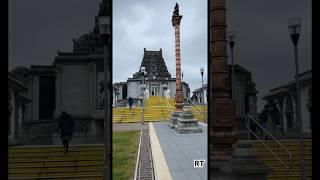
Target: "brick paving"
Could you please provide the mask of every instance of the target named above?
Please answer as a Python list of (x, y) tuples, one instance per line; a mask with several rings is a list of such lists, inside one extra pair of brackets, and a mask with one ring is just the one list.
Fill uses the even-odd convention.
[(152, 160), (151, 149), (149, 133), (148, 125), (145, 126), (147, 127), (143, 130), (142, 130), (140, 150), (139, 164), (138, 169), (138, 174), (137, 176), (138, 180), (152, 180), (154, 179), (153, 170), (153, 165)]

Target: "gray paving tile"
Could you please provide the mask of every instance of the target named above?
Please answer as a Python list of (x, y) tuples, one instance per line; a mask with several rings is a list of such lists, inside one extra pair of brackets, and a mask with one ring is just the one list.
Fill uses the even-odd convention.
[(170, 171), (172, 179), (175, 180), (186, 180), (187, 178), (181, 170), (172, 170), (174, 171)]
[(179, 164), (181, 168), (182, 169), (187, 170), (188, 169), (192, 169), (193, 167), (194, 160), (192, 159), (185, 159), (183, 160), (179, 160), (180, 163)]
[(173, 158), (174, 159), (170, 159), (166, 160), (169, 170), (178, 170), (182, 168), (180, 167), (179, 164), (177, 160)]
[(195, 171), (201, 178), (202, 179), (207, 179), (207, 168), (197, 168), (199, 169), (195, 169)]
[(194, 169), (186, 169), (186, 171), (184, 171), (184, 174), (186, 178), (186, 180), (205, 180), (203, 176), (202, 178)]
[(193, 168), (193, 163), (195, 159), (203, 159), (207, 161), (207, 131), (205, 126), (199, 126), (203, 129), (203, 133), (183, 134), (179, 134), (174, 130), (169, 128), (166, 123), (153, 123), (156, 132), (169, 169), (171, 175), (174, 180), (178, 179), (207, 179), (207, 168), (197, 169)]

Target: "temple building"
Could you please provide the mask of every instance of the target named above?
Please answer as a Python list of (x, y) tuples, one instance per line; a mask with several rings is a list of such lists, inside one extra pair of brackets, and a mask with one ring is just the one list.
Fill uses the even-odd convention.
[[(152, 51), (144, 49), (144, 53), (140, 67), (138, 71), (133, 74), (132, 77), (128, 78), (126, 82), (122, 82), (114, 83), (113, 86), (118, 88), (114, 88), (113, 96), (113, 100), (114, 106), (126, 106), (127, 99), (130, 97), (137, 101), (143, 99), (144, 85), (148, 96), (164, 96), (167, 91), (172, 99), (175, 97), (176, 85), (176, 78), (172, 78), (168, 70), (164, 59), (162, 55), (162, 48), (158, 51)], [(190, 98), (190, 89), (187, 83), (183, 81), (183, 90), (184, 98)], [(145, 67), (145, 72), (146, 70), (147, 74), (144, 78), (141, 71), (141, 67)], [(143, 80), (145, 80), (145, 86)]]
[[(256, 89), (254, 81), (253, 83), (251, 72), (239, 65), (234, 65), (235, 79), (235, 91), (234, 100), (236, 111), (236, 125), (238, 133), (238, 137), (245, 140), (248, 136), (247, 134), (248, 132), (246, 128), (246, 116), (249, 114), (257, 115), (257, 95), (258, 91)], [(208, 85), (204, 83), (203, 87), (198, 88), (194, 90), (192, 95), (191, 100), (194, 104), (201, 105), (208, 105), (208, 92), (207, 94)], [(231, 74), (231, 65), (229, 65), (229, 77), (230, 97), (232, 97)]]
[[(73, 40), (73, 51), (58, 51), (52, 65), (32, 65), (28, 68), (24, 67), (17, 67), (9, 73), (10, 97), (9, 103), (13, 104), (13, 110), (8, 109), (11, 133), (8, 138), (15, 139), (22, 131), (25, 137), (21, 142), (25, 144), (53, 144), (60, 143), (60, 136), (57, 127), (57, 120), (62, 111), (65, 111), (72, 115), (75, 122), (75, 126), (73, 143), (99, 143), (103, 142), (103, 130), (105, 97), (104, 92), (104, 46), (102, 37), (100, 34), (98, 20), (100, 15), (111, 15), (111, 5), (110, 1), (104, 0), (100, 3), (100, 9), (98, 14), (95, 18), (95, 25), (91, 31)], [(145, 49), (141, 64), (147, 70), (146, 85), (150, 97), (164, 95), (165, 91), (170, 90), (170, 97), (175, 98), (175, 80), (168, 71), (164, 60), (162, 56), (162, 49), (159, 51), (149, 51)], [(140, 68), (140, 69), (124, 82), (115, 83), (113, 86), (113, 106), (126, 106), (126, 100), (130, 97), (134, 98), (136, 101), (142, 98), (142, 78)], [(185, 97), (189, 97), (190, 90), (186, 82), (183, 86)], [(19, 114), (14, 117), (13, 114)]]
[(8, 73), (8, 143), (9, 145), (13, 145), (22, 144), (23, 142), (24, 133), (23, 128), (23, 124), (27, 117), (26, 118), (27, 107), (30, 102), (31, 102), (30, 98), (27, 97), (27, 89), (28, 89), (24, 83), (20, 81), (23, 76), (23, 74), (16, 74), (14, 75), (15, 72), (11, 73)]
[[(296, 80), (294, 79), (285, 84), (280, 86), (272, 89), (263, 98), (268, 104), (275, 103), (280, 112), (280, 127), (282, 135), (286, 138), (293, 138), (291, 137), (297, 138), (299, 133), (298, 127), (299, 125), (296, 116)], [(311, 137), (312, 127), (312, 70), (304, 72), (300, 74), (300, 83), (301, 111), (303, 132), (306, 137)]]
[[(99, 26), (98, 22), (99, 16), (111, 16), (111, 1), (107, 0), (103, 0), (100, 4), (99, 12), (95, 19), (95, 24), (92, 30), (88, 33), (82, 35), (78, 38), (73, 40), (73, 50), (69, 52), (58, 51), (52, 65), (31, 65), (30, 68), (22, 67), (18, 67), (11, 71), (9, 75), (9, 85), (13, 88), (9, 88), (11, 94), (9, 103), (14, 101), (18, 102), (18, 106), (21, 101), (17, 101), (14, 99), (20, 99), (25, 102), (22, 110), (18, 109), (9, 110), (9, 114), (11, 118), (9, 130), (12, 129), (16, 133), (19, 129), (15, 128), (12, 122), (14, 117), (10, 114), (18, 112), (24, 114), (23, 118), (19, 116), (16, 124), (22, 125), (25, 137), (23, 141), (24, 144), (51, 144), (60, 143), (59, 135), (56, 123), (58, 118), (62, 111), (66, 111), (71, 114), (75, 121), (74, 143), (87, 143), (85, 142), (96, 143), (103, 142), (103, 132), (104, 106), (105, 102), (104, 93), (104, 44), (103, 39), (99, 31)], [(25, 98), (20, 98), (22, 91)], [(9, 139), (14, 136), (16, 134), (11, 134)], [(19, 82), (14, 80), (19, 78)], [(90, 137), (91, 139), (85, 138), (83, 137)]]
[[(239, 65), (235, 65), (234, 67), (235, 75), (235, 93), (234, 97), (236, 106), (236, 115), (237, 119), (244, 119), (246, 118), (246, 114), (250, 113), (251, 114), (256, 114), (257, 112), (257, 94), (258, 92), (255, 87), (255, 83), (253, 82), (252, 77), (250, 71)], [(204, 84), (202, 88), (198, 88), (193, 91), (192, 100), (195, 104), (204, 104), (206, 105), (208, 103), (207, 98), (208, 100), (207, 88), (207, 84)], [(230, 88), (232, 88), (231, 83), (231, 65), (229, 65), (229, 77), (230, 75), (229, 82)], [(230, 98), (233, 95), (231, 94), (230, 94)], [(232, 91), (230, 90), (230, 92), (231, 93)]]

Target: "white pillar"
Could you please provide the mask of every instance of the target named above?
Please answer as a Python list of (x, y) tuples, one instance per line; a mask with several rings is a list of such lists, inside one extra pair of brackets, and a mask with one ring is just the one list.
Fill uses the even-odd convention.
[(297, 130), (298, 126), (297, 125), (298, 121), (297, 123), (296, 112), (296, 98), (295, 100), (294, 95), (291, 94), (291, 98), (293, 107), (293, 128), (297, 133), (298, 131), (297, 132), (298, 128)]
[(279, 98), (279, 109), (281, 121), (280, 119), (280, 125), (283, 131), (284, 129), (284, 115), (285, 117), (284, 110), (284, 98), (282, 97), (283, 98)]
[(242, 112), (241, 117), (244, 118), (245, 118), (245, 79), (243, 76), (241, 79), (241, 114)]
[(27, 87), (28, 89), (27, 93), (27, 97), (31, 99), (31, 103), (27, 103), (27, 109), (26, 114), (27, 118), (26, 116), (26, 121), (32, 121), (33, 119), (33, 115), (32, 117), (33, 111), (33, 100), (32, 102), (33, 98), (33, 79), (34, 78), (30, 77), (27, 82), (28, 83)]
[(287, 125), (286, 110), (287, 106), (286, 101), (287, 101), (287, 97), (286, 95), (283, 99), (283, 113), (282, 111), (283, 117), (283, 124), (284, 132), (287, 132)]
[(32, 117), (34, 121), (35, 119), (35, 121), (39, 120), (39, 76), (34, 76), (33, 79), (32, 97)]
[(93, 66), (93, 109), (96, 110), (97, 108), (98, 101), (97, 96), (97, 89), (98, 91), (97, 82), (97, 68), (95, 63)]
[(23, 136), (24, 138), (22, 128), (23, 119), (22, 106), (22, 102), (19, 102), (18, 113), (18, 125), (17, 123), (18, 134), (17, 141), (18, 139), (21, 143), (21, 140), (23, 140)]
[(207, 88), (203, 89), (204, 95), (204, 104), (207, 104), (207, 98), (206, 93), (207, 95), (207, 89), (205, 89)]
[(55, 94), (56, 106), (54, 116), (54, 118), (58, 118), (61, 113), (62, 109), (60, 108), (62, 108), (61, 104), (62, 106), (61, 98), (62, 94), (61, 90), (62, 80), (61, 75), (62, 77), (62, 65), (58, 64), (57, 63), (55, 71), (56, 75), (56, 79), (55, 84), (56, 82)]
[(95, 90), (94, 83), (94, 64), (90, 63), (88, 65), (89, 81), (89, 98), (90, 108), (89, 112), (92, 116), (93, 109), (94, 110), (95, 99), (94, 98), (94, 88)]
[(235, 104), (236, 108), (236, 118), (241, 117), (240, 110), (241, 100), (240, 100), (242, 93), (241, 95), (240, 88), (241, 88), (240, 85), (241, 87), (240, 78), (238, 76), (240, 75), (235, 73), (235, 80), (234, 78), (235, 84), (233, 93), (234, 92), (235, 92), (234, 97)]
[(13, 90), (10, 91), (11, 95), (11, 99), (10, 103), (12, 107), (11, 115), (10, 120), (10, 133), (9, 137), (10, 139), (14, 139), (15, 129), (15, 113), (16, 109), (15, 104), (15, 98), (16, 98)]
[(115, 100), (116, 96), (115, 98), (115, 92), (113, 88), (112, 89), (112, 101), (113, 99), (112, 105), (114, 108), (115, 104)]

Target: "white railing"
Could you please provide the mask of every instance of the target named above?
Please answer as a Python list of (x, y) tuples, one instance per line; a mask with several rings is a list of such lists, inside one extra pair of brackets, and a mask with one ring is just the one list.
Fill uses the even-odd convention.
[(188, 102), (194, 107), (196, 107), (196, 111), (201, 117), (202, 115), (204, 122), (206, 120), (206, 116), (207, 112), (202, 110), (200, 109), (202, 108), (198, 108), (200, 107), (193, 102), (192, 101), (190, 98), (185, 98), (187, 99), (187, 103)]
[[(250, 142), (251, 140), (251, 134), (255, 136), (257, 140), (263, 144), (266, 149), (271, 152), (274, 157), (282, 164), (284, 165), (284, 166), (287, 170), (287, 178), (289, 173), (289, 172), (291, 169), (292, 153), (275, 137), (263, 127), (260, 124), (252, 114), (247, 114), (246, 119), (246, 126), (249, 132), (248, 134)], [(265, 141), (260, 138), (250, 127), (251, 121), (256, 125), (262, 130), (264, 135), (268, 135), (274, 141), (288, 154), (288, 159), (287, 163), (280, 159), (280, 157), (273, 151), (272, 151), (270, 147), (263, 142)]]
[(170, 104), (168, 100), (165, 96), (162, 96), (161, 100), (162, 99), (164, 98), (165, 100), (166, 106), (168, 110), (169, 113), (170, 111), (172, 115), (173, 111)]

